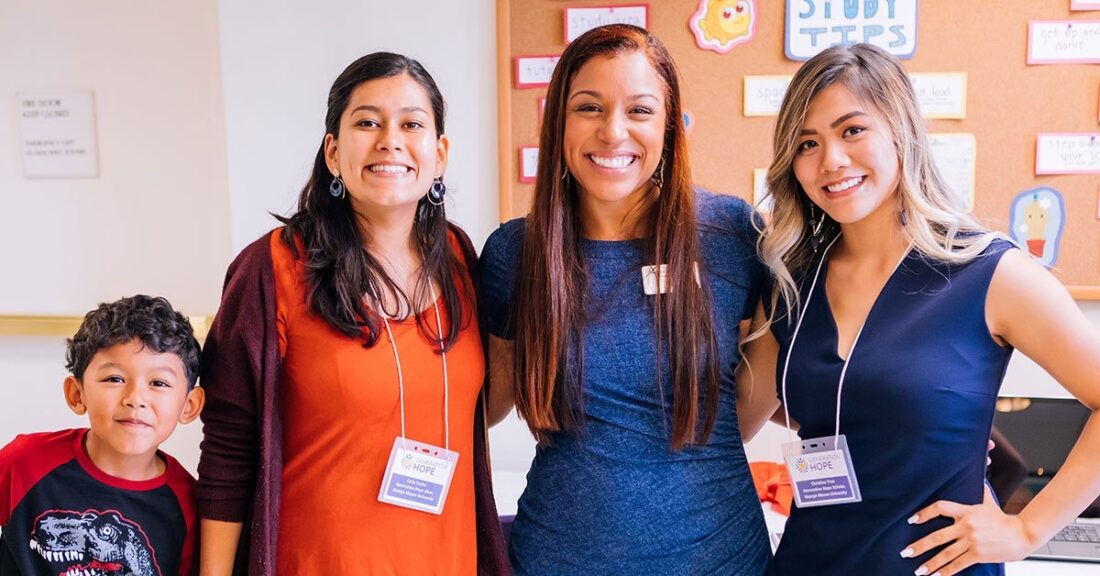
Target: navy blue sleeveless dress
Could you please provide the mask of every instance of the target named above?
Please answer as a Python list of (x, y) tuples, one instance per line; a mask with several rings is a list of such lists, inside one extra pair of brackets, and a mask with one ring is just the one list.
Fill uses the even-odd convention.
[[(985, 317), (986, 296), (994, 270), (1010, 243), (998, 239), (979, 257), (964, 265), (947, 265), (912, 251), (888, 280), (870, 312), (845, 376), (839, 431), (846, 436), (863, 499), (854, 503), (792, 510), (782, 541), (767, 571), (772, 576), (803, 575), (910, 574), (941, 549), (914, 558), (904, 559), (898, 554), (911, 543), (952, 522), (944, 517), (918, 525), (907, 524), (909, 516), (940, 499), (975, 505), (983, 500), (987, 446), (996, 397), (1013, 349), (997, 345), (989, 333)], [(787, 397), (791, 417), (799, 423), (802, 439), (834, 435), (837, 387), (843, 360), (837, 353), (838, 334), (825, 291), (827, 264), (823, 269), (791, 355), (787, 381)], [(797, 312), (789, 323), (781, 313), (771, 329), (780, 343), (779, 370), (787, 355)], [(962, 572), (967, 576), (1004, 574), (1003, 565), (976, 565)], [(805, 304), (816, 261), (802, 285), (801, 303)]]

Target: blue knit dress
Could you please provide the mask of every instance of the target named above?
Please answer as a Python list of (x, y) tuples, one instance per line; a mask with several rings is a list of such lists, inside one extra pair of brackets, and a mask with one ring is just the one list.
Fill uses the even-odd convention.
[[(912, 526), (906, 520), (916, 512), (940, 499), (975, 505), (983, 500), (986, 454), (996, 397), (1013, 349), (998, 345), (989, 333), (985, 314), (987, 293), (996, 265), (1011, 244), (998, 239), (979, 257), (964, 265), (948, 265), (911, 251), (884, 286), (871, 311), (851, 357), (842, 392), (840, 434), (845, 434), (862, 494), (862, 502), (792, 510), (780, 546), (767, 571), (772, 576), (802, 575), (911, 574), (939, 548), (915, 558), (901, 558), (900, 551), (924, 536), (951, 523), (947, 517)], [(799, 436), (806, 439), (834, 435), (838, 381), (844, 361), (838, 354), (838, 333), (825, 290), (828, 265), (824, 265), (791, 354), (787, 378), (787, 399), (791, 417), (801, 425)], [(796, 313), (779, 319), (771, 328), (780, 344), (780, 370), (789, 351)], [(978, 565), (961, 572), (967, 576), (1004, 574), (1002, 565)], [(805, 304), (816, 262), (802, 284), (801, 302)]]
[[(673, 385), (665, 354), (658, 363), (651, 300), (643, 291), (640, 268), (647, 263), (643, 241), (580, 241), (587, 277), (583, 301), (586, 317), (583, 338), (584, 429), (575, 433), (555, 433), (550, 443), (537, 448), (511, 533), (510, 554), (516, 576), (622, 575), (627, 576), (760, 576), (770, 556), (762, 514), (743, 449), (735, 409), (734, 371), (738, 361), (739, 322), (753, 312), (764, 273), (755, 251), (751, 207), (737, 198), (698, 192), (697, 201), (700, 242), (700, 274), (711, 293), (722, 382), (714, 430), (706, 444), (672, 452), (669, 447)], [(513, 219), (491, 235), (481, 255), (481, 311), (486, 326), (496, 337), (513, 338), (514, 291), (526, 221)]]

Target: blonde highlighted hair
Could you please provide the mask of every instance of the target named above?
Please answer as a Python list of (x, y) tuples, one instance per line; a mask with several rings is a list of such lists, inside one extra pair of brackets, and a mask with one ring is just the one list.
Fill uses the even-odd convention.
[[(931, 155), (925, 125), (907, 72), (898, 60), (881, 48), (868, 44), (830, 47), (807, 61), (794, 76), (784, 97), (775, 129), (773, 159), (767, 175), (767, 186), (773, 202), (770, 220), (758, 243), (759, 255), (775, 277), (775, 288), (772, 294), (772, 319), (776, 318), (780, 298), (788, 311), (799, 308), (798, 286), (795, 279), (803, 274), (814, 259), (809, 223), (811, 202), (795, 177), (793, 167), (801, 132), (809, 106), (818, 93), (835, 84), (841, 84), (863, 102), (873, 107), (890, 127), (899, 161), (899, 181), (896, 197), (897, 211), (905, 236), (922, 255), (948, 263), (966, 263), (983, 252), (994, 239), (1004, 236), (984, 228), (968, 214), (960, 198), (950, 190), (937, 168)], [(823, 239), (829, 240), (839, 232), (839, 226), (823, 214)]]

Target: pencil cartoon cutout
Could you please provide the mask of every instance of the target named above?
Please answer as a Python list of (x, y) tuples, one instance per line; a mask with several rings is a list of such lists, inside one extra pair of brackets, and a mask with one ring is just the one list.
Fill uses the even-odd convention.
[(1056, 263), (1059, 255), (1061, 239), (1066, 221), (1065, 205), (1061, 195), (1057, 190), (1046, 186), (1042, 186), (1021, 192), (1013, 199), (1010, 210), (1010, 234), (1020, 247), (1026, 246), (1029, 253), (1047, 267), (1053, 267)]
[(1024, 212), (1024, 223), (1021, 231), (1026, 233), (1026, 243), (1030, 254), (1039, 258), (1043, 256), (1046, 242), (1045, 237), (1048, 220), (1048, 212), (1052, 202), (1046, 198), (1040, 199), (1038, 192), (1033, 192), (1031, 201), (1027, 205)]

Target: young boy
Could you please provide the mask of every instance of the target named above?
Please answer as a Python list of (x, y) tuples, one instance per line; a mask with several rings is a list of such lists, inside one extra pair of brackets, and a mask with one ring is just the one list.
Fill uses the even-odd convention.
[(188, 321), (164, 299), (139, 295), (103, 305), (86, 315), (75, 336), (67, 341), (66, 366), (70, 373), (63, 383), (66, 402), (75, 414), (88, 415), (90, 428), (21, 435), (0, 451), (0, 575), (99, 576), (163, 576), (192, 573), (197, 527), (191, 491), (194, 480), (173, 458), (157, 449), (179, 423), (195, 421), (204, 404), (204, 391), (197, 387), (200, 348)]

